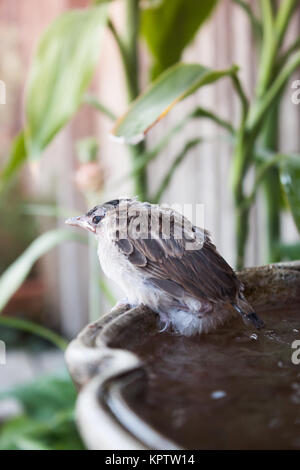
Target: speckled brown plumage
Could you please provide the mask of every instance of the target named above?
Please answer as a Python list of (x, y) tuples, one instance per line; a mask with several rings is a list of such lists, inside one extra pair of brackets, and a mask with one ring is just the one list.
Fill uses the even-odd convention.
[(98, 240), (98, 253), (100, 262), (106, 275), (116, 281), (126, 293), (131, 304), (143, 303), (157, 312), (166, 324), (172, 324), (179, 333), (190, 334), (197, 332), (208, 331), (220, 324), (235, 311), (242, 315), (245, 320), (250, 321), (257, 327), (264, 326), (243, 296), (243, 287), (233, 270), (216, 249), (207, 231), (191, 224), (188, 220), (172, 209), (164, 206), (156, 206), (134, 200), (114, 200), (96, 207), (83, 216), (76, 219), (74, 225), (79, 225), (95, 233)]

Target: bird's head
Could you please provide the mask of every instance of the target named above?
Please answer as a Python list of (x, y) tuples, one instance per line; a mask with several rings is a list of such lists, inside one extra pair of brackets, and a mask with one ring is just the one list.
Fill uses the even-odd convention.
[(119, 206), (121, 202), (130, 202), (130, 199), (114, 199), (116, 200), (109, 201), (101, 205), (96, 205), (93, 209), (89, 210), (86, 214), (67, 219), (65, 223), (69, 225), (76, 226), (80, 227), (86, 230), (90, 231), (96, 235), (101, 226), (101, 223), (108, 214), (111, 211), (115, 210)]

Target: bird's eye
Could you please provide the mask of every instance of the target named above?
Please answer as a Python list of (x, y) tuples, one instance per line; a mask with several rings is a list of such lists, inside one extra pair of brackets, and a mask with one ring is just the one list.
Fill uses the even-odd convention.
[(102, 217), (100, 216), (94, 216), (92, 220), (92, 223), (96, 225), (101, 221)]

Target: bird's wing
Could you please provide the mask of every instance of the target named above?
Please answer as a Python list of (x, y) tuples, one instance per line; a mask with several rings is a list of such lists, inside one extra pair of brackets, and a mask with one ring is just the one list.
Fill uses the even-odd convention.
[[(174, 297), (179, 298), (186, 292), (200, 300), (206, 299), (215, 302), (219, 300), (234, 300), (240, 288), (240, 284), (233, 270), (220, 255), (211, 241), (207, 232), (191, 225), (186, 229), (182, 229), (182, 216), (178, 219), (174, 214), (180, 215), (171, 211), (166, 211), (171, 217), (171, 233), (166, 237), (166, 230), (162, 221), (163, 210), (158, 209), (158, 223), (155, 227), (151, 226), (151, 237), (145, 239), (145, 233), (132, 233), (129, 225), (136, 225), (141, 214), (142, 208), (136, 216), (128, 217), (128, 233), (126, 238), (114, 240), (119, 248), (132, 264), (144, 273), (148, 281), (164, 290)], [(198, 233), (198, 243), (202, 236), (201, 248), (195, 249), (187, 249)], [(150, 219), (143, 214), (144, 223), (149, 229)], [(177, 237), (181, 229), (182, 237)]]

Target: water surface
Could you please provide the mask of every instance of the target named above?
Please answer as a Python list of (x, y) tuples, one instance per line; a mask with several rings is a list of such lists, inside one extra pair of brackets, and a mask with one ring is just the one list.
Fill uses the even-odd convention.
[(139, 344), (129, 345), (128, 349), (134, 350), (145, 361), (148, 379), (145, 389), (137, 395), (133, 385), (128, 385), (124, 391), (126, 399), (134, 410), (156, 429), (171, 439), (179, 446), (191, 449), (300, 449), (300, 365), (294, 365), (290, 359), (294, 350), (290, 347), (293, 341), (300, 338), (300, 309), (296, 308), (288, 311), (270, 312), (263, 316), (266, 323), (266, 329), (257, 331), (243, 325), (242, 321), (234, 321), (214, 333), (190, 338), (155, 332), (139, 339)]

